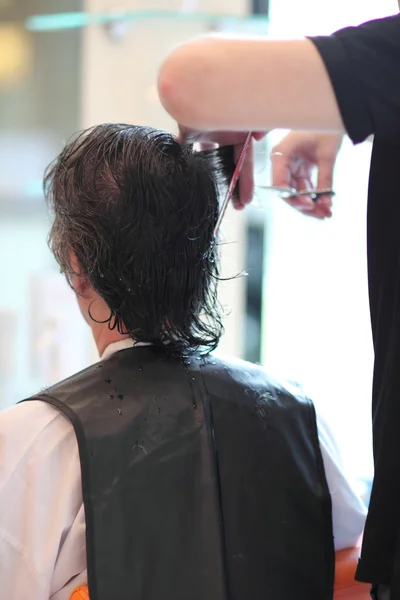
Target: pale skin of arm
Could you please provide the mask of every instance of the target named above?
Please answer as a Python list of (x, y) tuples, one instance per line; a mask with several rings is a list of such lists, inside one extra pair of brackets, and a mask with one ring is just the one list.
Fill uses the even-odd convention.
[(344, 128), (331, 84), (323, 63), (314, 45), (308, 40), (277, 41), (265, 39), (233, 39), (210, 37), (195, 40), (177, 48), (169, 55), (162, 65), (159, 78), (159, 86), (161, 101), (168, 112), (182, 125), (192, 129), (204, 131), (266, 131), (277, 128), (283, 128), (334, 133), (343, 132)]
[[(234, 39), (213, 37), (195, 39), (177, 48), (166, 58), (160, 69), (159, 82), (159, 94), (164, 107), (179, 124), (184, 139), (220, 143), (235, 143), (238, 151), (247, 131), (258, 132), (258, 138), (265, 132), (277, 128), (292, 129), (309, 133), (291, 133), (272, 151), (283, 153), (273, 157), (273, 185), (292, 185), (298, 189), (304, 189), (304, 183), (314, 166), (318, 167), (318, 187), (328, 188), (332, 186), (333, 169), (344, 131), (344, 127), (331, 83), (322, 60), (313, 43), (307, 39), (278, 41), (261, 38), (251, 39)], [(325, 196), (318, 205), (306, 198), (296, 198), (290, 201), (291, 205), (308, 215), (321, 219), (331, 216), (331, 197)], [(242, 208), (251, 200), (253, 192), (253, 169), (251, 149), (241, 176), (240, 200), (236, 202), (236, 208)], [(295, 157), (303, 158), (300, 176), (292, 177), (292, 164)]]

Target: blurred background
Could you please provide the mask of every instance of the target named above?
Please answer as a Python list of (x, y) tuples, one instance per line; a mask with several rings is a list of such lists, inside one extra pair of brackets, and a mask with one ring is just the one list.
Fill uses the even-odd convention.
[[(335, 0), (172, 0), (61, 0), (0, 0), (0, 410), (97, 360), (89, 331), (81, 318), (72, 293), (58, 271), (45, 242), (49, 224), (40, 184), (45, 166), (59, 152), (67, 138), (78, 129), (106, 121), (126, 122), (176, 130), (157, 99), (156, 80), (158, 65), (170, 47), (197, 34), (218, 31), (288, 37), (330, 33), (336, 29), (397, 12), (397, 0)], [(222, 265), (225, 278), (243, 271), (248, 275), (221, 284), (220, 297), (227, 311), (226, 333), (218, 350), (264, 364), (268, 370), (299, 382), (331, 424), (337, 436), (348, 472), (357, 478), (366, 498), (372, 474), (370, 419), (372, 356), (367, 293), (365, 223), (368, 168), (371, 148), (368, 143), (354, 149), (346, 141), (341, 152), (336, 173), (334, 218), (327, 223), (315, 222), (292, 211), (276, 197), (257, 194), (255, 205), (242, 214), (229, 210), (223, 226)], [(269, 183), (269, 149), (285, 132), (272, 132), (257, 150), (256, 176), (259, 183)]]

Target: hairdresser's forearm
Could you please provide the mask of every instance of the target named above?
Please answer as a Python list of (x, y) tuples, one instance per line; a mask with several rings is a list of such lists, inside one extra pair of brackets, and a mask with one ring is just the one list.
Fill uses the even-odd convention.
[(184, 126), (202, 130), (246, 130), (263, 131), (278, 128), (339, 132), (344, 129), (331, 83), (319, 54), (310, 40), (278, 41), (263, 39), (244, 40), (210, 37), (197, 39), (174, 50), (162, 65), (159, 78), (159, 90), (162, 103), (171, 116)]

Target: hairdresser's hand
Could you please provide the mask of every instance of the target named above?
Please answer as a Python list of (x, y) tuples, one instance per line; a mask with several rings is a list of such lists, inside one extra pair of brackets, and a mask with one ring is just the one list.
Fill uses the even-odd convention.
[[(290, 132), (271, 152), (272, 172), (272, 185), (282, 187), (293, 187), (297, 190), (313, 189), (311, 178), (313, 169), (317, 167), (317, 189), (332, 188), (334, 166), (342, 141), (342, 135)], [(289, 204), (304, 214), (319, 219), (331, 217), (332, 197), (327, 195), (319, 198), (318, 202), (314, 202), (309, 198), (301, 196), (284, 200)]]
[[(235, 161), (239, 160), (238, 159), (248, 132), (203, 132), (195, 131), (180, 127), (180, 139), (186, 143), (199, 143), (202, 150), (206, 150), (220, 146), (235, 146)], [(241, 210), (253, 200), (254, 186), (254, 167), (253, 142), (251, 142), (248, 148), (239, 179), (239, 192), (234, 202), (234, 208)], [(267, 134), (260, 132), (253, 132), (253, 139), (260, 140)]]

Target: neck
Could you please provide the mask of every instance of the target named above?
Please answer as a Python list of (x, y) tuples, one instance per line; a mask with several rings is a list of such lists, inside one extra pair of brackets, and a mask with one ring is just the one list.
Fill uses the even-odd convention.
[(126, 334), (125, 335), (121, 334), (116, 330), (111, 330), (106, 326), (102, 324), (98, 324), (94, 323), (92, 327), (92, 331), (94, 339), (99, 355), (101, 357), (105, 350), (110, 344), (127, 339), (131, 339), (131, 336)]

